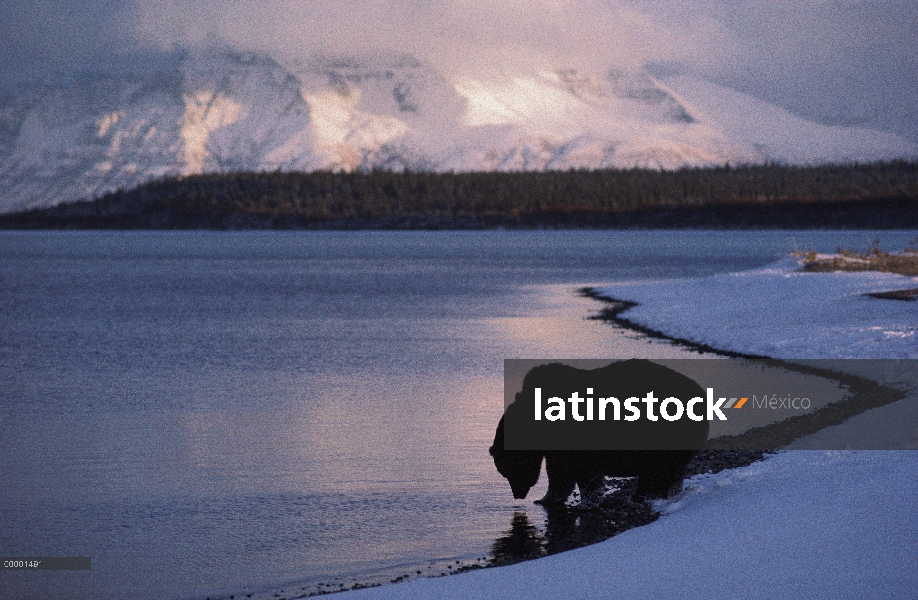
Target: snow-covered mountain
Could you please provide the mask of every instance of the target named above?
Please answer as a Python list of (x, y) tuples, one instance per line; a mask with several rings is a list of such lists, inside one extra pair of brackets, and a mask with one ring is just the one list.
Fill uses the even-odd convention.
[(339, 59), (282, 64), (266, 56), (212, 51), (187, 55), (174, 70), (146, 74), (96, 77), (5, 100), (0, 105), (0, 213), (45, 206), (92, 197), (163, 176), (239, 170), (400, 169), (451, 171), (632, 167), (675, 168), (686, 165), (773, 162), (806, 163), (865, 161), (918, 156), (917, 145), (892, 134), (872, 130), (823, 126), (736, 91), (685, 76), (661, 81), (643, 73), (613, 71), (597, 75), (566, 69), (510, 75), (448, 77), (410, 57), (372, 65)]

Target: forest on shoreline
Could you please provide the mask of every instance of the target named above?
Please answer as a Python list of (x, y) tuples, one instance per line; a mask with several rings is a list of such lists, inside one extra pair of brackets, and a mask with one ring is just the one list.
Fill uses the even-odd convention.
[(668, 171), (647, 169), (453, 173), (372, 171), (366, 172), (263, 172), (217, 173), (160, 179), (129, 190), (119, 190), (92, 200), (0, 215), (0, 229), (431, 229), (636, 228), (792, 229), (837, 228), (880, 229), (918, 227), (918, 161), (898, 161), (867, 164), (815, 166), (760, 165), (690, 168)]

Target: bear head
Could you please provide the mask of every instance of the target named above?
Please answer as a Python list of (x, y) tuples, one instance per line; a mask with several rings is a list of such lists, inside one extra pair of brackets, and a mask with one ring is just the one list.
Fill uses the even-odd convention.
[(504, 450), (504, 422), (503, 417), (499, 422), (494, 442), (489, 452), (493, 458), (495, 466), (500, 474), (506, 478), (510, 484), (515, 499), (524, 499), (532, 487), (537, 483), (540, 473), (544, 453), (536, 451), (510, 450)]

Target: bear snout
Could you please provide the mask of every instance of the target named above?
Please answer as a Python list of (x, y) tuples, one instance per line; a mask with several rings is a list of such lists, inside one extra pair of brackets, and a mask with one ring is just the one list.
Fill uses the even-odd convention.
[(512, 492), (515, 499), (524, 499), (527, 495), (530, 488), (527, 486), (511, 486)]

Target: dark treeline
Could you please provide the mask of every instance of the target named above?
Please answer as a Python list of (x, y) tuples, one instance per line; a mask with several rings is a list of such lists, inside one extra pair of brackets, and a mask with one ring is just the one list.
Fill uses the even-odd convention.
[(209, 174), (159, 180), (131, 190), (113, 192), (95, 200), (0, 216), (0, 228), (238, 229), (348, 229), (593, 227), (598, 228), (644, 227), (783, 228), (918, 228), (918, 162), (899, 161), (864, 165), (803, 167), (775, 165), (683, 169), (671, 172), (644, 169), (501, 173), (497, 172), (451, 173), (374, 171), (368, 172), (285, 172)]

